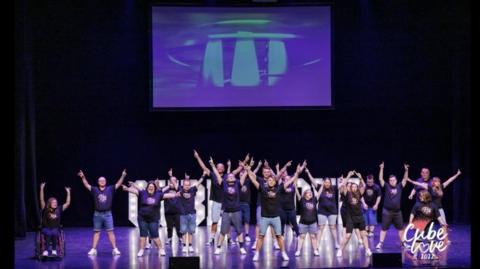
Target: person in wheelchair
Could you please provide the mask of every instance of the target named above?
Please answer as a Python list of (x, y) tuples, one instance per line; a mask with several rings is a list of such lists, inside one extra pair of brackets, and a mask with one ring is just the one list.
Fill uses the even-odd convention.
[(51, 256), (57, 256), (57, 244), (61, 233), (60, 229), (61, 225), (61, 214), (69, 207), (71, 198), (70, 191), (71, 190), (69, 187), (65, 187), (67, 194), (66, 202), (62, 206), (58, 206), (58, 200), (54, 197), (49, 198), (45, 204), (44, 195), (45, 181), (40, 186), (40, 203), (42, 211), (41, 229), (41, 233), (44, 237), (46, 242), (45, 248), (42, 254), (43, 257), (49, 256), (49, 250), (51, 245)]

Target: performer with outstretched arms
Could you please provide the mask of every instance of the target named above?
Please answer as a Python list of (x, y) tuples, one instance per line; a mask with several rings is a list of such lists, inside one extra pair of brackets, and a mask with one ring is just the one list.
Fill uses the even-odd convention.
[(402, 192), (407, 182), (408, 177), (409, 165), (407, 164), (404, 165), (405, 172), (401, 183), (398, 183), (397, 179), (395, 175), (390, 175), (388, 179), (388, 183), (385, 183), (383, 176), (384, 172), (384, 161), (380, 165), (380, 169), (379, 176), (380, 186), (384, 188), (384, 199), (382, 215), (382, 229), (380, 233), (380, 240), (376, 247), (378, 249), (382, 249), (386, 233), (392, 223), (397, 230), (402, 246), (404, 245), (403, 238), (403, 218), (401, 208), (401, 200)]
[[(423, 167), (421, 170), (420, 176), (416, 181), (416, 182), (421, 183), (425, 183), (430, 184), (430, 172), (429, 168)], [(412, 200), (416, 193), (416, 202), (419, 202), (419, 199), (418, 192), (422, 190), (422, 187), (421, 187), (417, 185), (412, 190), (408, 198), (411, 200)]]
[[(299, 229), (297, 221), (296, 209), (295, 204), (295, 184), (291, 184), (286, 188), (281, 188), (280, 193), (280, 214), (281, 222), (282, 234), (285, 238), (286, 233), (285, 232), (285, 226), (289, 223), (297, 238), (299, 235)], [(287, 168), (291, 166), (292, 161), (288, 161), (285, 165), (280, 171), (278, 163), (277, 168), (279, 176), (280, 176), (281, 182), (285, 182), (291, 179), (287, 172)]]
[(125, 169), (124, 169), (121, 176), (118, 180), (115, 185), (107, 185), (107, 181), (105, 177), (102, 176), (97, 179), (98, 187), (89, 184), (82, 170), (78, 171), (78, 176), (80, 177), (85, 188), (90, 191), (93, 197), (95, 209), (93, 219), (94, 229), (92, 248), (87, 254), (93, 256), (98, 254), (96, 248), (99, 240), (101, 228), (105, 228), (107, 232), (108, 238), (113, 248), (112, 255), (119, 255), (121, 254), (116, 245), (115, 239), (113, 217), (111, 211), (114, 193), (122, 184), (127, 174)]
[[(180, 231), (180, 214), (181, 212), (180, 197), (175, 197), (173, 198), (164, 200), (164, 213), (167, 226), (167, 238), (166, 245), (171, 244), (172, 240), (173, 232), (173, 228), (175, 228), (176, 234), (180, 241), (182, 239), (182, 235)], [(173, 171), (171, 168), (168, 172), (169, 177), (168, 182), (169, 190), (168, 188), (168, 193), (172, 193), (174, 194), (178, 192), (179, 188), (179, 183), (176, 177), (173, 176)]]
[(66, 202), (62, 206), (58, 206), (58, 200), (54, 197), (50, 197), (45, 204), (44, 195), (44, 188), (46, 184), (44, 181), (40, 186), (40, 204), (42, 212), (41, 228), (41, 233), (45, 236), (46, 242), (46, 247), (41, 256), (48, 256), (48, 252), (51, 244), (51, 252), (52, 256), (57, 256), (56, 243), (60, 235), (61, 217), (62, 213), (69, 207), (71, 199), (71, 189), (68, 187), (64, 187), (67, 193)]

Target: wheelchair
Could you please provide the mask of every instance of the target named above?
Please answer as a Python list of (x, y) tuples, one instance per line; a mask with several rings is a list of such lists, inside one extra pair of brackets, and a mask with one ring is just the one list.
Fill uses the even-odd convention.
[(65, 255), (65, 237), (62, 225), (59, 229), (59, 236), (57, 242), (53, 243), (57, 245), (56, 246), (57, 255), (52, 255), (50, 250), (48, 256), (43, 256), (43, 251), (47, 250), (52, 248), (47, 247), (47, 241), (45, 236), (42, 232), (42, 227), (38, 227), (40, 228), (36, 231), (35, 238), (35, 257), (39, 260), (62, 260)]

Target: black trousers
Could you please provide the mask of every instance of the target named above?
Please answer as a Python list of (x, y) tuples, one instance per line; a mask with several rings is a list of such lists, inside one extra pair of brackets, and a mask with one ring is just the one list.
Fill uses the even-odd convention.
[(182, 234), (180, 232), (180, 214), (165, 214), (165, 217), (167, 225), (167, 235), (169, 239), (172, 238), (173, 232), (173, 227), (175, 227), (176, 233), (179, 238), (183, 237), (182, 236)]

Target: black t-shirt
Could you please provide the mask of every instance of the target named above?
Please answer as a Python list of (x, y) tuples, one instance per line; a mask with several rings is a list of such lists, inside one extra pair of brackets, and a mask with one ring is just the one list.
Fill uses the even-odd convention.
[(350, 216), (353, 217), (363, 216), (363, 213), (361, 201), (361, 195), (355, 195), (351, 192), (348, 192), (346, 197), (347, 205), (347, 209)]
[(280, 188), (279, 184), (277, 184), (273, 187), (269, 187), (264, 184), (260, 184), (261, 192), (260, 194), (261, 198), (261, 216), (271, 218), (279, 216), (280, 200), (279, 194), (280, 190)]
[(115, 193), (115, 186), (113, 185), (109, 185), (105, 187), (103, 191), (98, 187), (93, 186), (91, 187), (91, 191), (94, 201), (95, 210), (98, 211), (110, 211), (112, 206), (114, 191)]
[(340, 200), (342, 203), (340, 210), (342, 214), (343, 213), (344, 213), (346, 209), (347, 205), (346, 207), (346, 193), (345, 195), (342, 191), (342, 193), (340, 193)]
[[(180, 197), (173, 197), (175, 198), (165, 199), (164, 200), (164, 206), (165, 214), (171, 215), (180, 214), (182, 210), (181, 207)], [(176, 192), (176, 190), (174, 189), (170, 189), (166, 192), (168, 193), (175, 194)]]
[(312, 199), (306, 200), (303, 196), (300, 201), (300, 223), (303, 224), (309, 225), (317, 222), (317, 212), (316, 208), (317, 200), (315, 197), (310, 198)]
[(181, 206), (182, 210), (181, 214), (184, 215), (190, 214), (194, 214), (196, 213), (195, 206), (195, 196), (197, 191), (197, 187), (190, 187), (188, 191), (185, 190), (182, 185), (182, 187), (180, 187), (180, 199), (182, 207)]
[(425, 203), (421, 202), (417, 202), (412, 209), (411, 213), (414, 215), (414, 219), (419, 220), (419, 219), (424, 220), (436, 220), (440, 215), (438, 208), (433, 202)]
[(439, 209), (442, 208), (443, 189), (441, 186), (439, 192), (438, 190), (433, 188), (431, 184), (428, 186), (428, 190), (432, 197), (432, 201)]
[(61, 216), (63, 208), (60, 204), (56, 209), (49, 211), (46, 206), (42, 211), (42, 227), (49, 228), (59, 228), (61, 224)]
[(222, 209), (226, 212), (235, 212), (240, 210), (240, 182), (237, 180), (231, 184), (227, 183), (227, 181), (223, 179), (222, 183), (223, 193), (223, 198)]
[(257, 206), (260, 206), (261, 204), (261, 200), (262, 184), (264, 187), (268, 187), (268, 185), (266, 181), (263, 177), (259, 176), (257, 177), (257, 181), (259, 184), (257, 199)]
[(384, 186), (385, 189), (384, 198), (383, 208), (392, 211), (399, 211), (401, 208), (401, 198), (402, 194), (403, 186), (401, 183), (397, 183), (395, 187), (392, 187), (389, 183), (385, 183)]
[(381, 197), (382, 194), (380, 186), (376, 184), (375, 184), (371, 186), (367, 185), (365, 185), (365, 191), (363, 196), (365, 203), (369, 206), (367, 207), (372, 208), (375, 204), (378, 197)]
[(251, 200), (251, 183), (249, 179), (247, 178), (246, 178), (243, 185), (240, 190), (240, 202), (250, 204)]
[(163, 198), (164, 193), (160, 191), (157, 191), (150, 195), (146, 190), (140, 190), (139, 193), (139, 206), (140, 204), (139, 210), (138, 219), (143, 220), (148, 222), (159, 221), (160, 217), (160, 209), (161, 201)]
[[(215, 174), (215, 173), (212, 172), (211, 175), (211, 185), (210, 196), (210, 200), (213, 201), (220, 203), (222, 203), (223, 199), (223, 187), (218, 184), (218, 180)], [(222, 175), (222, 182), (226, 180), (227, 176), (227, 174), (223, 174), (225, 175)]]
[(338, 214), (337, 209), (337, 203), (336, 199), (337, 189), (334, 185), (332, 187), (327, 190), (328, 189), (323, 189), (318, 202), (318, 214), (329, 216), (330, 215), (334, 215)]
[(283, 184), (280, 184), (280, 194), (281, 208), (284, 210), (294, 210), (295, 208), (295, 194), (296, 196), (295, 189), (295, 185), (292, 183), (285, 189)]

